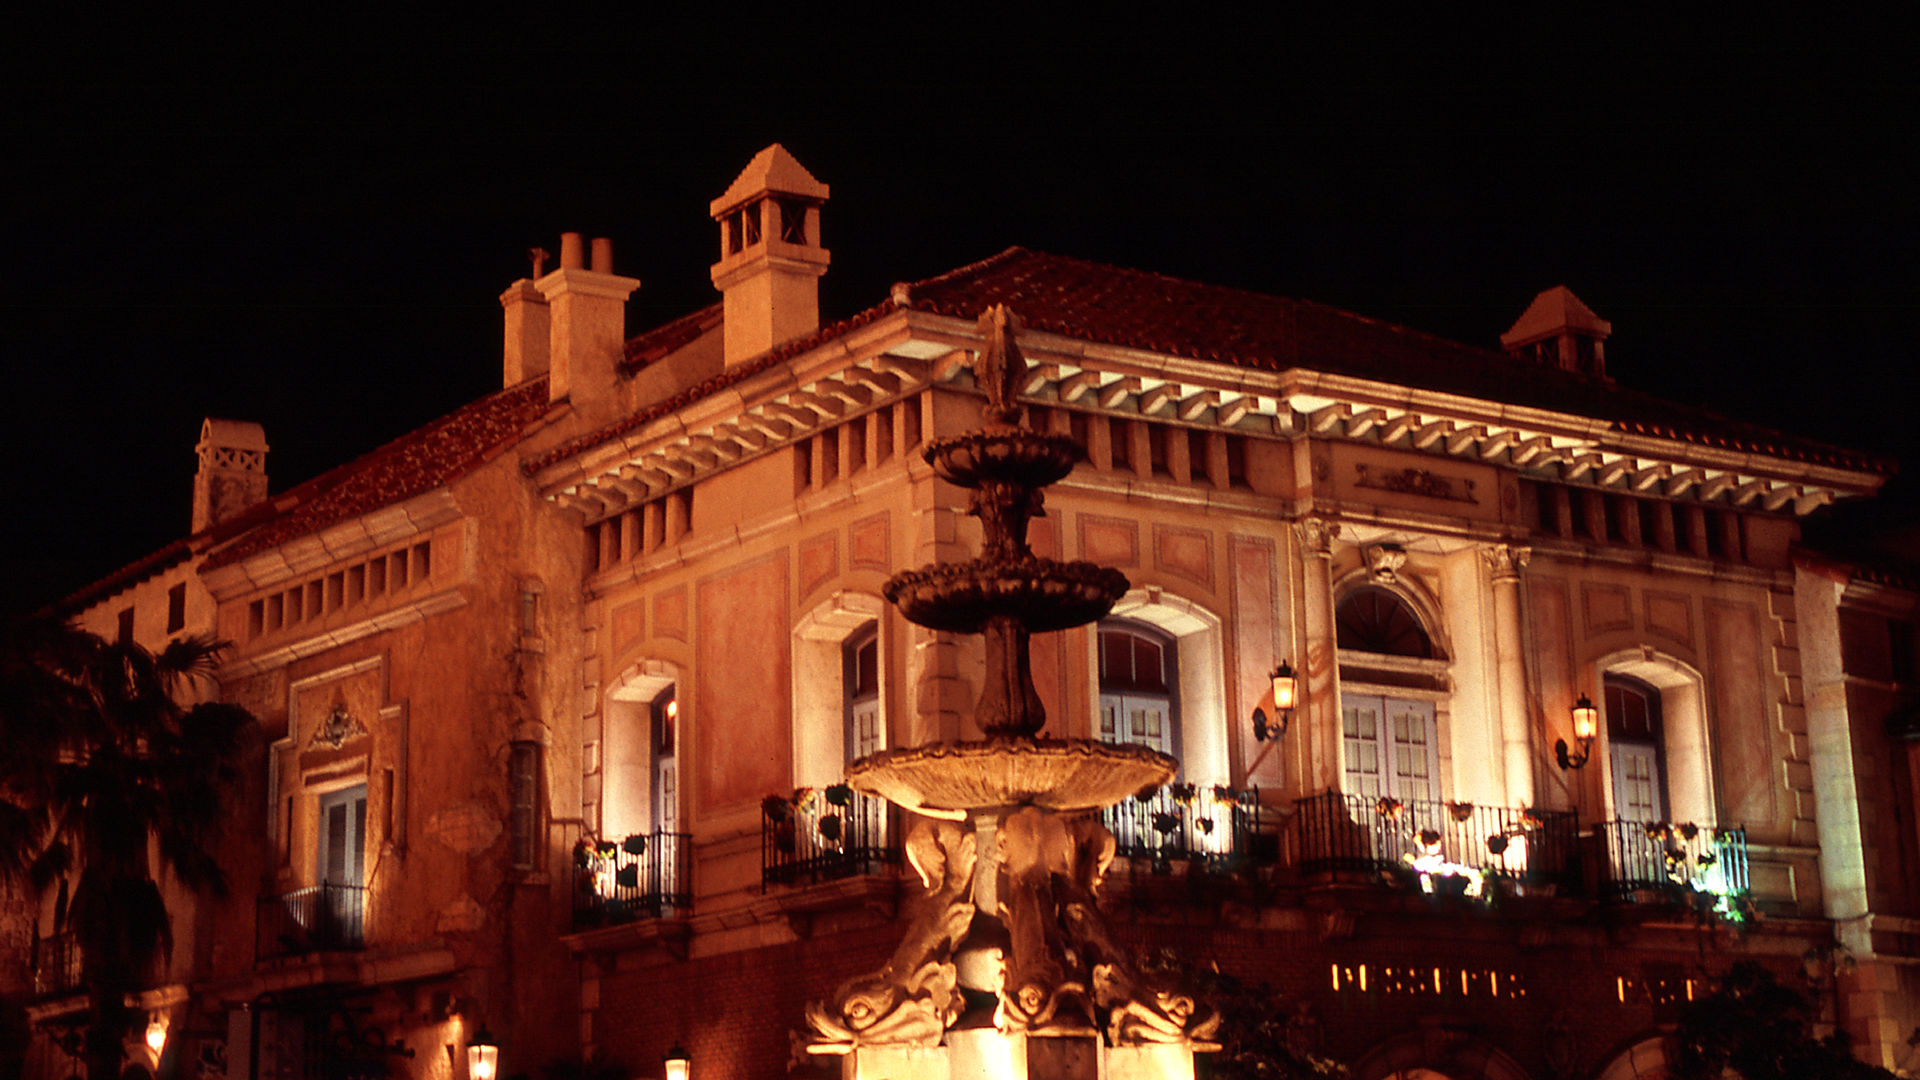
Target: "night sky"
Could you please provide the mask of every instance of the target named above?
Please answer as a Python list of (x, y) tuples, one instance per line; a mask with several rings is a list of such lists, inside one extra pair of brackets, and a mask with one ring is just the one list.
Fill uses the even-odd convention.
[(853, 28), (824, 26), (799, 6), (784, 13), (555, 23), (538, 8), (427, 25), (338, 16), (272, 32), (240, 22), (18, 26), (0, 75), (6, 94), (0, 346), (13, 387), (2, 607), (12, 610), (53, 600), (186, 532), (197, 426), (206, 414), (263, 422), (278, 492), (499, 386), (500, 291), (566, 229), (614, 238), (617, 269), (644, 281), (628, 312), (635, 332), (715, 300), (707, 273), (718, 243), (705, 209), (758, 148), (778, 140), (833, 190), (823, 225), (834, 263), (821, 288), (829, 321), (884, 299), (889, 282), (927, 277), (1015, 244), (1319, 302), (1490, 346), (1537, 291), (1564, 282), (1613, 325), (1608, 369), (1622, 383), (1832, 442), (1920, 460), (1912, 371), (1920, 243), (1913, 26), (1725, 23), (1725, 15), (1627, 23), (1535, 18), (1120, 22), (1110, 15), (1044, 22), (984, 8), (935, 26), (902, 8)]

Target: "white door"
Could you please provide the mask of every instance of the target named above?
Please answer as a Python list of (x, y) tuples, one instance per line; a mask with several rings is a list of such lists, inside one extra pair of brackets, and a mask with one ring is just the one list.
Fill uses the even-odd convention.
[(1165, 698), (1141, 695), (1101, 694), (1100, 699), (1099, 736), (1104, 742), (1141, 744), (1170, 755), (1174, 755), (1170, 702)]
[(1656, 748), (1645, 744), (1614, 742), (1609, 747), (1617, 819), (1624, 821), (1656, 822), (1665, 820), (1661, 781)]
[(1440, 798), (1435, 707), (1432, 702), (1343, 693), (1343, 737), (1345, 792), (1373, 799), (1389, 796), (1404, 801), (1434, 801)]

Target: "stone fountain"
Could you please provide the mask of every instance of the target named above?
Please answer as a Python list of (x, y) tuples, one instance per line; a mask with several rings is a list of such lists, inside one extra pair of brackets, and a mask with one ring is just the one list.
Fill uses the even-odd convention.
[(974, 362), (975, 381), (986, 394), (982, 428), (928, 445), (924, 455), (941, 478), (971, 491), (970, 513), (982, 520), (984, 540), (979, 558), (902, 572), (887, 583), (885, 594), (911, 622), (937, 630), (986, 636), (986, 677), (975, 717), (984, 739), (883, 751), (853, 763), (846, 779), (854, 789), (885, 798), (917, 815), (903, 848), (923, 887), (902, 942), (881, 970), (846, 982), (829, 1000), (809, 1005), (810, 1053), (842, 1055), (844, 1080), (1176, 1080), (1193, 1077), (1192, 1053), (1208, 1049), (1219, 1020), (1209, 1004), (1166, 975), (1144, 973), (1108, 934), (1098, 907), (1098, 893), (1116, 848), (1097, 811), (1173, 779), (1177, 761), (1143, 746), (1041, 738), (1045, 715), (1030, 674), (1029, 635), (1096, 622), (1127, 591), (1128, 580), (1112, 568), (1035, 557), (1027, 542), (1028, 523), (1043, 512), (1042, 489), (1066, 476), (1081, 453), (1072, 439), (1024, 428), (1016, 395), (1028, 368), (1016, 342), (1018, 319), (1001, 305), (979, 318), (985, 346)]

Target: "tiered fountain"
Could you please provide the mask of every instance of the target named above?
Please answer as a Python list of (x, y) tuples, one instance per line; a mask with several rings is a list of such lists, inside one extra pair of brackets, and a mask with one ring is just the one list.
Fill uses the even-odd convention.
[(983, 428), (929, 444), (924, 455), (941, 478), (972, 491), (970, 512), (982, 520), (984, 539), (980, 558), (901, 573), (888, 582), (885, 595), (910, 621), (936, 630), (986, 635), (986, 672), (976, 719), (985, 739), (881, 751), (850, 766), (848, 784), (918, 814), (904, 848), (923, 885), (906, 936), (883, 969), (843, 984), (830, 1000), (808, 1006), (811, 1053), (843, 1055), (845, 1080), (1191, 1080), (1194, 1050), (1206, 1048), (1219, 1020), (1208, 1005), (1168, 976), (1144, 974), (1104, 928), (1096, 897), (1116, 847), (1097, 811), (1173, 778), (1177, 761), (1145, 747), (1039, 737), (1045, 715), (1030, 675), (1029, 634), (1089, 624), (1106, 614), (1129, 586), (1120, 572), (1083, 562), (1063, 563), (1034, 556), (1027, 541), (1029, 519), (1043, 512), (1042, 489), (1066, 476), (1081, 452), (1070, 438), (1025, 429), (1015, 396), (1028, 368), (1016, 345), (1017, 319), (1002, 306), (980, 316), (985, 347), (974, 362), (975, 381), (986, 394)]

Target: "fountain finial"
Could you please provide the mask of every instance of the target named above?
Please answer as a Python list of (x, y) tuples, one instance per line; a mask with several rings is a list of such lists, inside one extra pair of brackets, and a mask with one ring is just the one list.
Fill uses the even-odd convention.
[(978, 325), (985, 340), (985, 348), (976, 356), (974, 367), (976, 382), (986, 394), (987, 400), (981, 411), (989, 426), (1019, 427), (1020, 410), (1017, 396), (1026, 373), (1027, 363), (1017, 344), (1016, 335), (1021, 326), (1018, 316), (1004, 304), (991, 305), (979, 318)]

